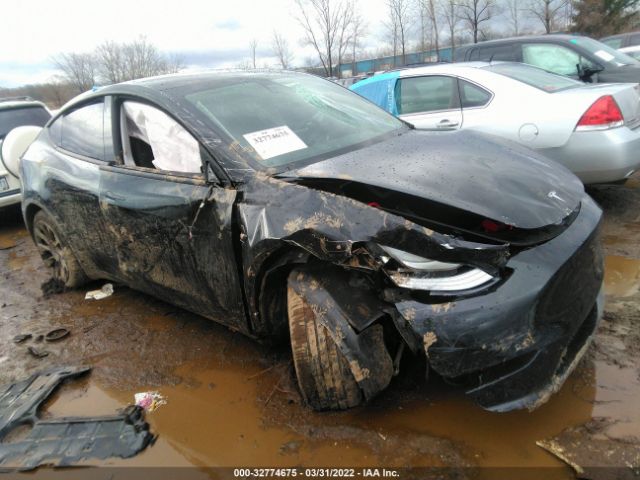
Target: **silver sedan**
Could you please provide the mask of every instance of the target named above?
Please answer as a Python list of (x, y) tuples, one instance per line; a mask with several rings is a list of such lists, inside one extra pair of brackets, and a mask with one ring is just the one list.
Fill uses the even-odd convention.
[(503, 137), (537, 150), (562, 164), (572, 171), (586, 184), (623, 182), (640, 167), (640, 96), (638, 84), (586, 84), (524, 64), (501, 62), (475, 62), (471, 63), (443, 64), (392, 71), (356, 83), (351, 89), (420, 129), (441, 131), (467, 129)]

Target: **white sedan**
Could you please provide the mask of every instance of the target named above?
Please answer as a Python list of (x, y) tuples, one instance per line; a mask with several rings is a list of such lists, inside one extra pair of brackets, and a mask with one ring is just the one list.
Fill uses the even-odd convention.
[(524, 64), (503, 62), (472, 62), (466, 63), (442, 64), (392, 71), (366, 79), (353, 85), (351, 89), (418, 128), (439, 131), (467, 129), (503, 137), (537, 150), (569, 168), (586, 184), (623, 182), (640, 167), (640, 94), (638, 84), (586, 84)]

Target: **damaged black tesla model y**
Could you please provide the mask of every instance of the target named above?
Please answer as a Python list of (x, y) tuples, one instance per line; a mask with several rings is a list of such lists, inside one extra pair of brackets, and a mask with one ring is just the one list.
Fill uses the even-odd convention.
[(602, 215), (577, 178), (565, 169), (515, 145), (468, 133), (420, 133), (348, 90), (311, 75), (279, 72), (217, 72), (154, 78), (106, 87), (73, 100), (50, 121), (22, 158), (21, 169), (24, 192), (23, 213), (33, 239), (56, 279), (73, 288), (90, 279), (110, 279), (168, 301), (262, 340), (290, 339), (299, 387), (308, 404), (317, 409), (342, 409), (365, 402), (387, 387), (398, 367), (410, 360), (467, 386), (467, 393), (485, 408), (497, 411), (537, 407), (559, 388), (588, 346), (601, 312), (602, 260), (597, 231)]

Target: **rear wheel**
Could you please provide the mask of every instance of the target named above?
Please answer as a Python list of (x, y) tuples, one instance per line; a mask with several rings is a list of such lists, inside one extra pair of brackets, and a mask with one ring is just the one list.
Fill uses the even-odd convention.
[(69, 247), (62, 242), (57, 226), (49, 216), (41, 210), (34, 216), (33, 227), (34, 240), (45, 265), (52, 270), (52, 278), (63, 287), (68, 288), (74, 288), (80, 286), (86, 282), (86, 276), (76, 258)]
[(301, 296), (289, 286), (287, 298), (289, 323), (294, 364), (300, 389), (306, 402), (316, 410), (336, 410), (354, 407), (362, 403), (364, 399), (363, 395), (349, 367), (347, 360), (340, 351), (325, 327), (319, 323), (314, 312)]

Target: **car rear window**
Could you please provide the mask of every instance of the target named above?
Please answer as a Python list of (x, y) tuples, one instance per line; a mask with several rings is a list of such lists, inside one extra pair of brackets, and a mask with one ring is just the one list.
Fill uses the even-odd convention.
[(0, 110), (0, 138), (4, 138), (12, 129), (21, 126), (43, 126), (52, 117), (47, 110), (41, 107), (35, 106), (36, 107), (18, 108), (12, 108), (4, 110)]
[(554, 74), (538, 68), (521, 64), (511, 63), (500, 63), (490, 65), (482, 68), (490, 71), (513, 79), (549, 93), (575, 88), (583, 85), (581, 82), (559, 75)]

